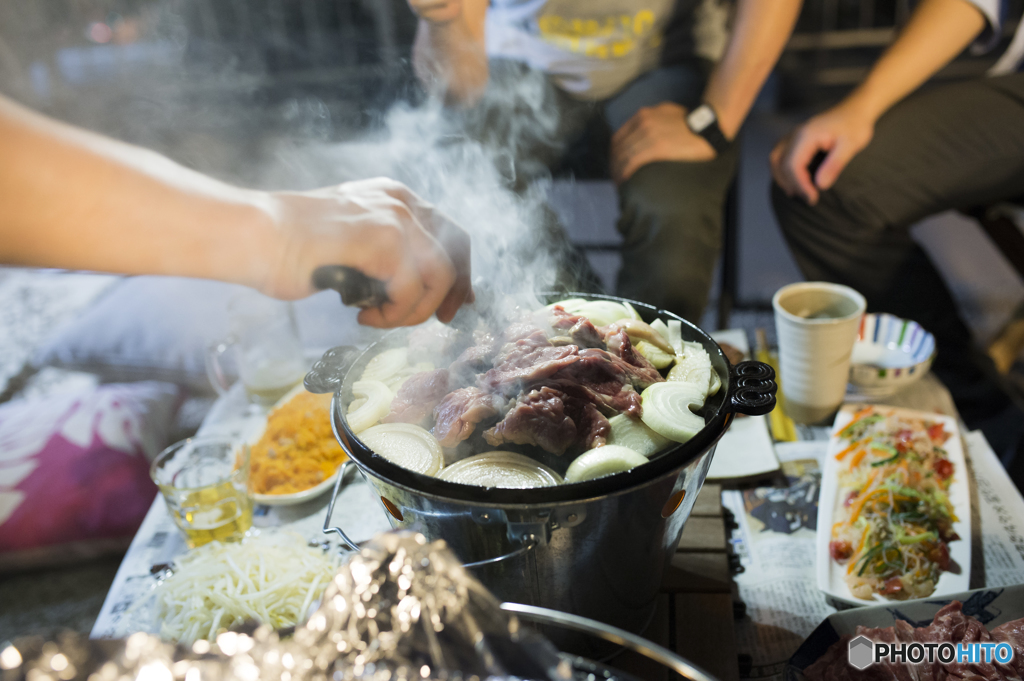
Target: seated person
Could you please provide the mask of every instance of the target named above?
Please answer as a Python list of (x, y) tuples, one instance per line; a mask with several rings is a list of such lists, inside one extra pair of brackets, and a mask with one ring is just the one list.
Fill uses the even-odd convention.
[(419, 324), (434, 314), (447, 323), (463, 303), (473, 299), (469, 267), (470, 246), (467, 234), (398, 182), (382, 178), (349, 183), (310, 192), (266, 192), (236, 188), (176, 164), (152, 152), (62, 124), (0, 97), (0, 264), (108, 271), (114, 273), (180, 275), (245, 284), (277, 298), (294, 299), (313, 294), (312, 272), (322, 265), (345, 265), (384, 282), (390, 300), (378, 308), (364, 309), (359, 316), (360, 323), (382, 327)]
[[(450, 102), (477, 110), (482, 129), (475, 134), (523, 151), (519, 136), (532, 133), (536, 142), (526, 153), (543, 156), (545, 146), (555, 151), (541, 161), (554, 166), (579, 139), (593, 153), (595, 138), (611, 148), (601, 167), (618, 183), (621, 213), (618, 228), (624, 238), (617, 294), (666, 308), (698, 322), (706, 301), (719, 250), (724, 197), (735, 171), (737, 153), (732, 143), (757, 94), (783, 48), (798, 14), (801, 0), (739, 0), (724, 53), (712, 69), (713, 45), (703, 45), (699, 56), (695, 46), (695, 13), (726, 13), (716, 0), (409, 0), (420, 19), (414, 50), (414, 67), (427, 88), (444, 94)], [(554, 139), (545, 139), (547, 120), (522, 120), (539, 107), (551, 115)], [(524, 96), (530, 106), (516, 107), (509, 92), (534, 85)]]
[[(780, 142), (772, 152), (773, 200), (778, 220), (798, 264), (808, 279), (845, 283), (865, 295), (869, 309), (916, 320), (935, 335), (938, 353), (933, 370), (949, 386), (962, 417), (970, 427), (982, 427), (997, 453), (1009, 456), (1024, 425), (1024, 415), (1001, 388), (988, 358), (973, 350), (970, 332), (956, 310), (951, 293), (926, 253), (912, 238), (908, 228), (928, 215), (1024, 196), (1024, 74), (1014, 73), (1024, 52), (1024, 34), (1020, 31), (989, 77), (939, 85), (907, 97), (975, 40), (996, 41), (1001, 27), (998, 0), (922, 0), (898, 38), (875, 65), (866, 79), (837, 106), (809, 120)], [(823, 153), (824, 158), (815, 169), (812, 161)]]

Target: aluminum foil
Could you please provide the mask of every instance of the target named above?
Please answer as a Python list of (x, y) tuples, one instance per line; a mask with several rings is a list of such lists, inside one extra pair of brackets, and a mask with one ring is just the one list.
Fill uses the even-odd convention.
[(422, 535), (390, 532), (379, 536), (341, 567), (312, 617), (285, 639), (267, 627), (221, 633), (214, 642), (198, 641), (190, 649), (165, 643), (154, 636), (138, 632), (123, 641), (91, 641), (82, 635), (68, 633), (51, 640), (25, 638), (0, 648), (0, 681), (350, 681), (530, 679), (541, 681), (560, 681), (574, 678), (571, 667), (547, 641), (501, 610), (496, 599), (460, 565), (443, 541), (428, 543)]

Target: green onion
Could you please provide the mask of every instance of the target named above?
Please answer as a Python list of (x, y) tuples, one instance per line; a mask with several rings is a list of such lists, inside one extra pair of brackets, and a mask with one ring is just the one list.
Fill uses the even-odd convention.
[(892, 490), (900, 494), (906, 496), (920, 499), (924, 498), (921, 492), (912, 488), (907, 487), (902, 485), (897, 487)]
[(878, 461), (871, 463), (871, 467), (879, 467), (895, 461), (901, 456), (897, 451), (894, 455), (886, 459)]
[(840, 431), (838, 435), (841, 438), (849, 438), (851, 433), (857, 428), (861, 426), (877, 422), (883, 419), (885, 417), (880, 414), (874, 414), (858, 420), (850, 424)]
[(926, 541), (933, 541), (939, 537), (935, 531), (930, 531), (914, 535), (909, 535), (903, 534), (897, 538), (901, 544), (909, 544), (918, 543)]
[(885, 546), (884, 542), (875, 545), (864, 554), (857, 562), (858, 564), (863, 563), (858, 572), (858, 576), (862, 575), (868, 564), (867, 562), (869, 558), (880, 551)]

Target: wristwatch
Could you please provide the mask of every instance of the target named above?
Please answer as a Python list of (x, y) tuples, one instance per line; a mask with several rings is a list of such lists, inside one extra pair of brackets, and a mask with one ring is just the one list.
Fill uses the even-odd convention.
[(706, 103), (700, 105), (687, 115), (686, 122), (691, 131), (702, 137), (720, 154), (730, 149), (731, 143), (724, 135), (719, 127), (716, 113), (712, 107)]

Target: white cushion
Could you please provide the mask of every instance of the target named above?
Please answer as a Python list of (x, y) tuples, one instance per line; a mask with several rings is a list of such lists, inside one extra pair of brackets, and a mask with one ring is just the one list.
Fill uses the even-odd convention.
[[(140, 276), (128, 278), (116, 285), (85, 312), (62, 326), (41, 345), (32, 362), (37, 366), (56, 366), (95, 373), (106, 381), (161, 380), (183, 385), (194, 391), (207, 392), (212, 390), (205, 372), (206, 347), (227, 335), (228, 301), (245, 287), (206, 280), (169, 277)], [(337, 293), (325, 291), (295, 302), (296, 317), (303, 345), (312, 353), (337, 345), (354, 344), (366, 333), (356, 322), (357, 311), (343, 306)]]

